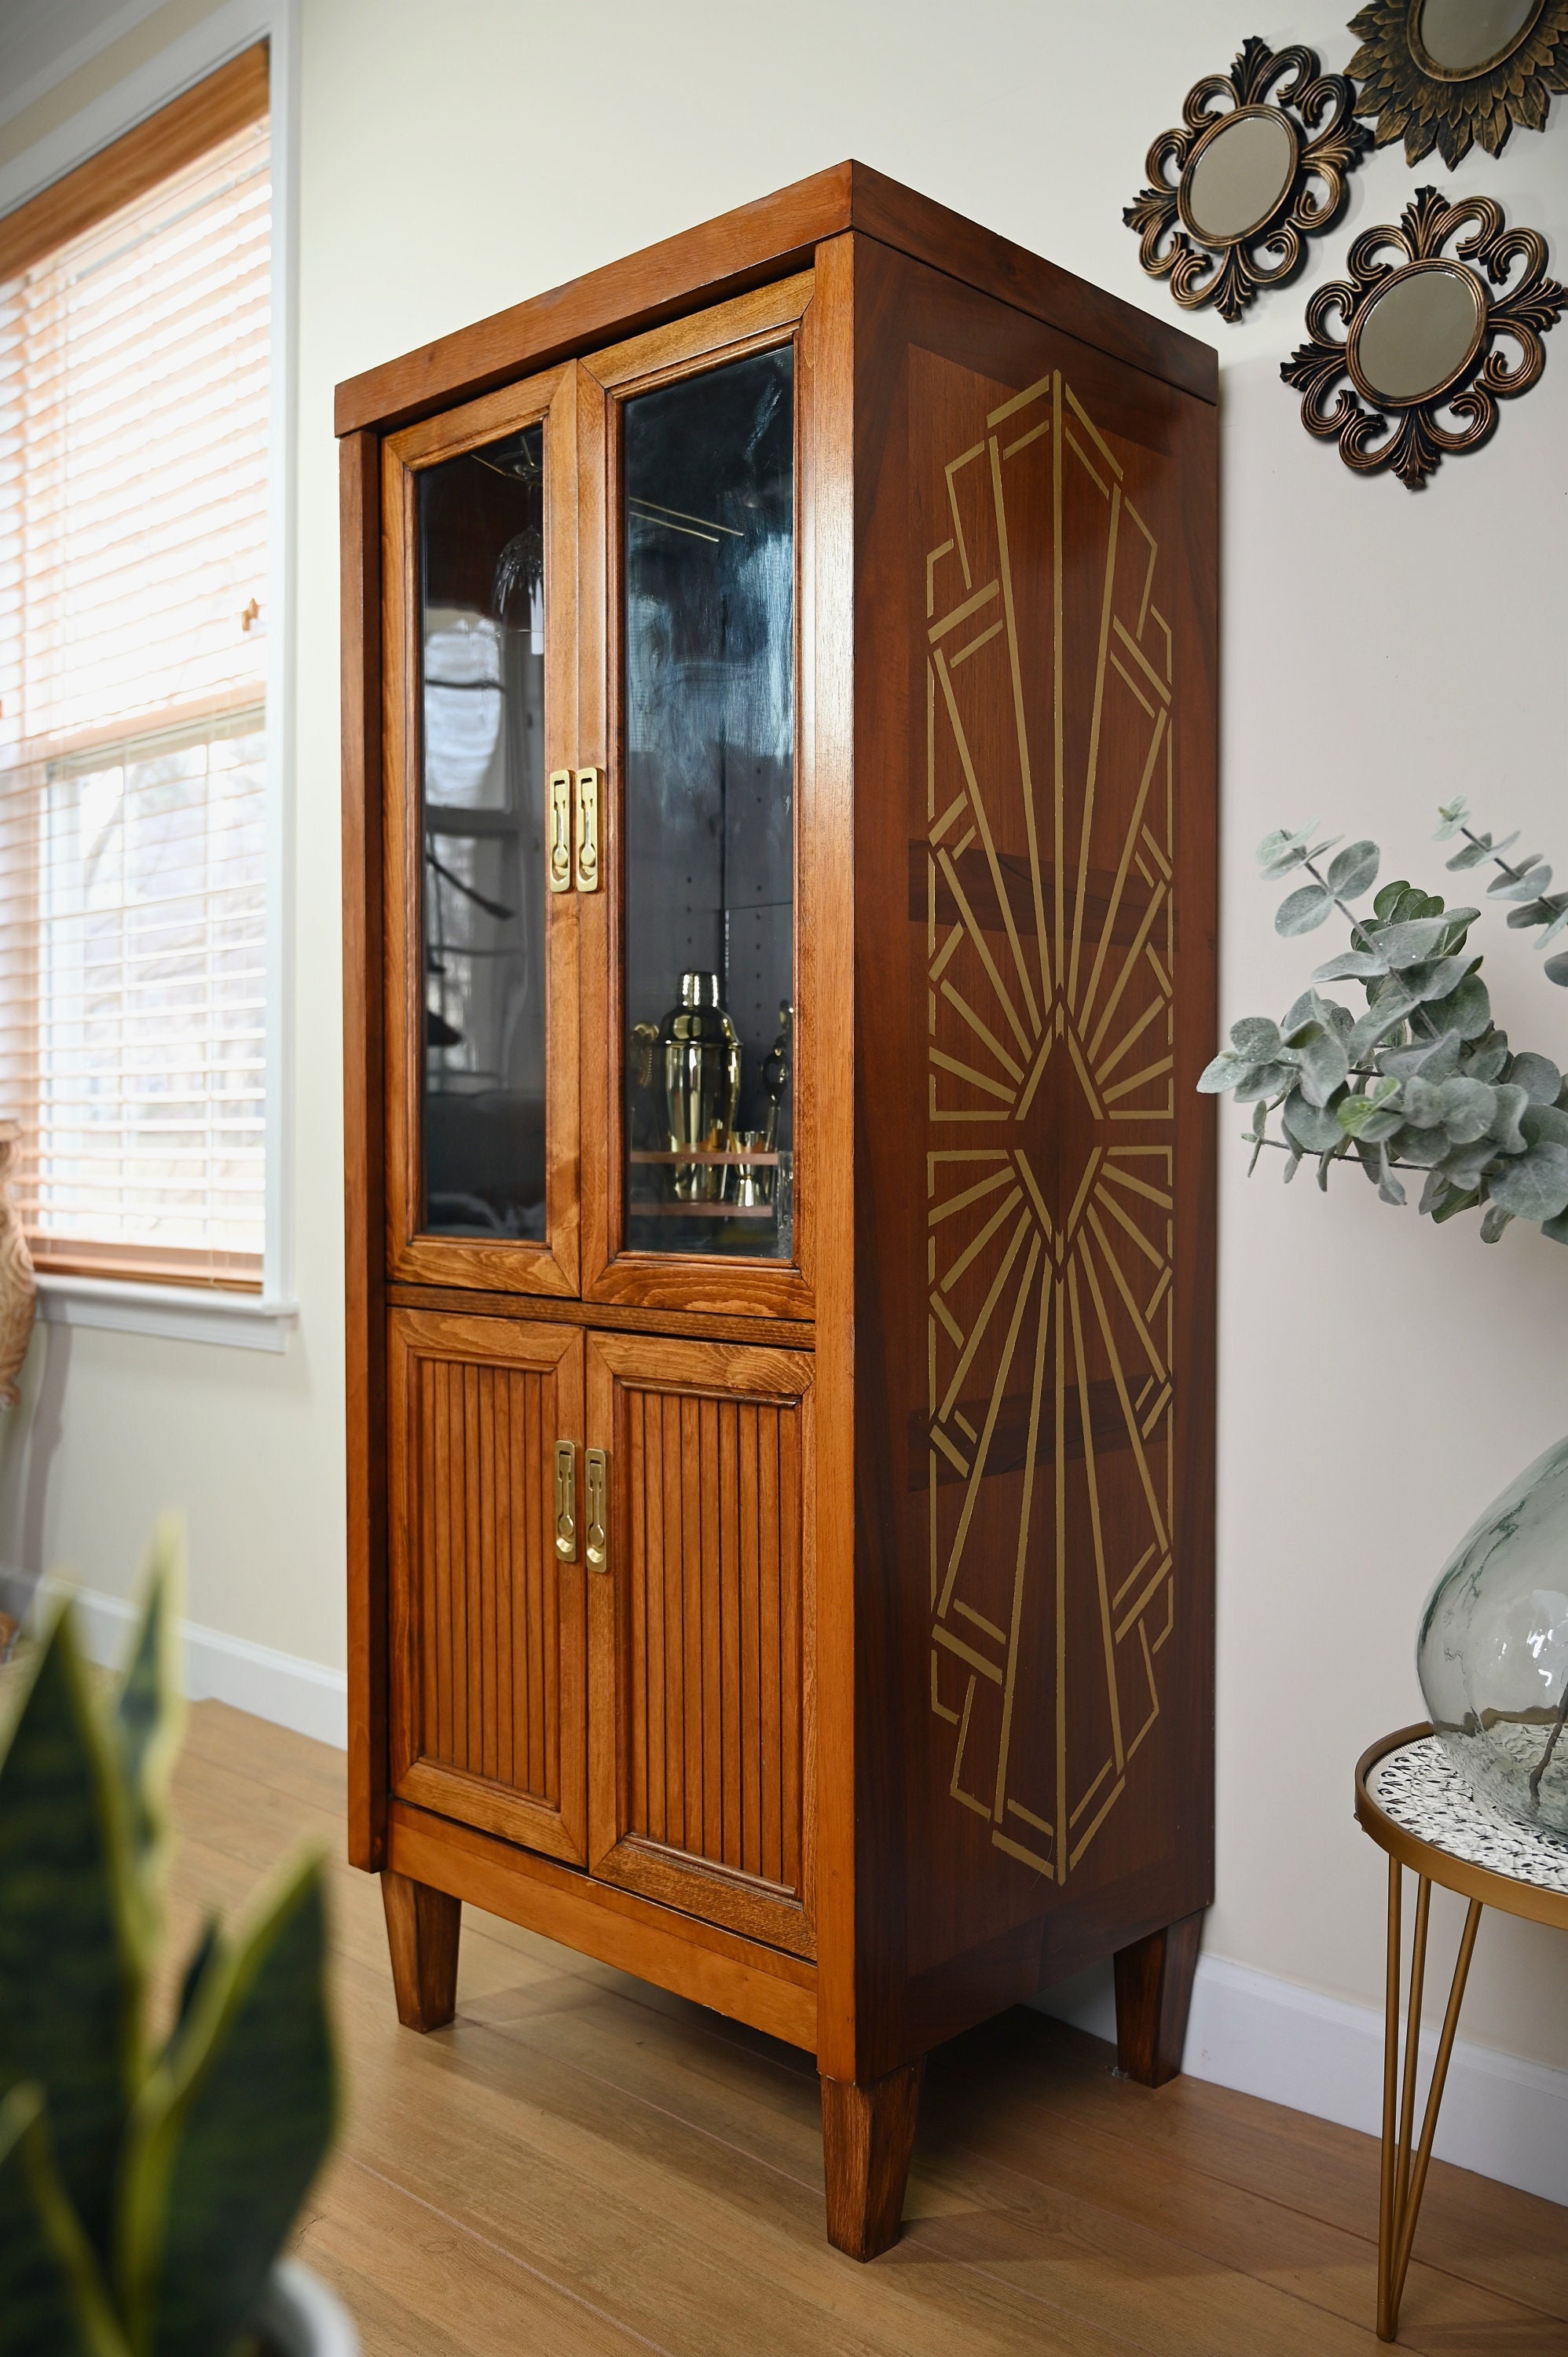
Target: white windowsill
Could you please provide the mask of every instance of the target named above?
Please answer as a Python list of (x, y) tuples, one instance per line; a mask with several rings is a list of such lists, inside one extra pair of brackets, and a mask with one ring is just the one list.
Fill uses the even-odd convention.
[(48, 1321), (282, 1353), (298, 1314), (294, 1303), (212, 1288), (185, 1287), (75, 1275), (38, 1275), (38, 1314)]

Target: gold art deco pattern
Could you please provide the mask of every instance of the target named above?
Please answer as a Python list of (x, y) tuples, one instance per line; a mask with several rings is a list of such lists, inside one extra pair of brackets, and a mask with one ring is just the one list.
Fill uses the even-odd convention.
[(929, 1530), (931, 1711), (950, 1727), (952, 1803), (986, 1819), (996, 1849), (1063, 1883), (1114, 1807), (1159, 1713), (1158, 1658), (1173, 1627), (1173, 803), (1171, 633), (1155, 600), (1158, 551), (1112, 451), (1058, 371), (991, 413), (983, 435), (945, 466), (948, 535), (927, 554), (929, 1103)]

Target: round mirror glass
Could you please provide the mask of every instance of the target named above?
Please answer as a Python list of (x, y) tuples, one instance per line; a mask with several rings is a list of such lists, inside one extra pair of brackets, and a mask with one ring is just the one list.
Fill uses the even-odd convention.
[(1237, 113), (1208, 139), (1187, 168), (1182, 197), (1188, 221), (1200, 238), (1217, 243), (1233, 240), (1261, 226), (1275, 210), (1290, 188), (1296, 167), (1296, 136), (1287, 117), (1273, 110)]
[(1444, 74), (1460, 77), (1474, 73), (1507, 54), (1540, 12), (1543, 0), (1425, 0), (1419, 17), (1419, 40), (1429, 59)]
[(1375, 395), (1392, 403), (1412, 403), (1436, 393), (1459, 371), (1477, 346), (1486, 316), (1484, 297), (1473, 273), (1455, 264), (1444, 264), (1399, 275), (1373, 299), (1356, 334), (1354, 358), (1366, 384)]

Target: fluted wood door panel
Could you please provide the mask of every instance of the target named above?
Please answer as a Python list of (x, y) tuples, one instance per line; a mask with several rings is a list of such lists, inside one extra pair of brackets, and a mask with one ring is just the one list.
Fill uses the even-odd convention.
[(392, 1789), (400, 1797), (577, 1864), (585, 1862), (585, 1577), (580, 1559), (563, 1562), (555, 1548), (554, 1453), (558, 1441), (581, 1442), (583, 1341), (574, 1329), (431, 1312), (393, 1311), (389, 1321), (392, 1517)]
[(814, 1953), (811, 1900), (809, 1536), (811, 1357), (801, 1352), (594, 1334), (587, 1339), (587, 1445), (607, 1450), (607, 1566), (590, 1589), (592, 1860), (596, 1874), (800, 1954)]

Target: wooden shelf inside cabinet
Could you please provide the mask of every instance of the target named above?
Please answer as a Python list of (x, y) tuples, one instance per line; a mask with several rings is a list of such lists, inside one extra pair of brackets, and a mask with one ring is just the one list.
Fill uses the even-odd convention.
[(855, 164), (843, 166), (343, 386), (351, 1837), (356, 1863), (384, 1871), (403, 2018), (445, 2019), (465, 1899), (810, 2047), (822, 2079), (829, 2236), (863, 2259), (896, 2237), (925, 2052), (1095, 1959), (1114, 1955), (1122, 2068), (1152, 2084), (1176, 2071), (1212, 1869), (1214, 1123), (1195, 1087), (1214, 1033), (1217, 423), (1214, 357), (1193, 340)]

